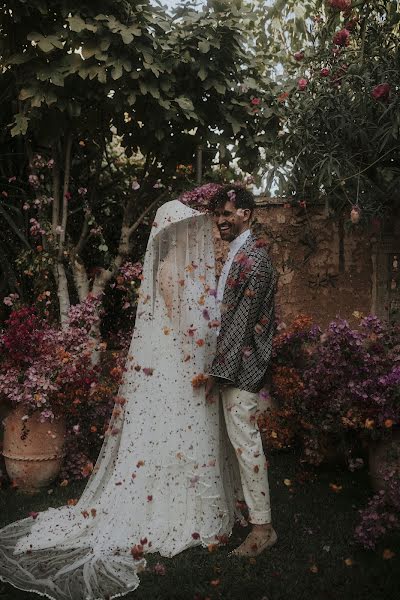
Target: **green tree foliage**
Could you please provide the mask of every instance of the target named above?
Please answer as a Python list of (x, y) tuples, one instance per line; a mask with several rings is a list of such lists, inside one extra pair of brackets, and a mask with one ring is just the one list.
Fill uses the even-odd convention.
[[(72, 0), (9, 0), (0, 7), (0, 53), (3, 69), (0, 75), (2, 131), (0, 135), (0, 153), (4, 156), (11, 151), (12, 160), (0, 166), (1, 183), (23, 219), (13, 221), (32, 248), (27, 250), (21, 237), (18, 242), (24, 254), (24, 273), (32, 272), (25, 262), (38, 265), (37, 246), (47, 253), (45, 287), (53, 281), (59, 297), (61, 318), (65, 317), (70, 301), (77, 297), (83, 299), (89, 292), (101, 292), (134, 250), (137, 231), (143, 218), (159, 200), (167, 198), (177, 164), (193, 164), (197, 147), (204, 147), (205, 168), (218, 153), (222, 162), (230, 160), (229, 148), (233, 146), (242, 168), (247, 172), (257, 169), (261, 161), (260, 147), (270, 142), (268, 138), (279, 124), (273, 111), (259, 109), (256, 104), (259, 96), (272, 99), (269, 80), (260, 75), (256, 55), (247, 41), (254, 18), (242, 2), (210, 2), (203, 10), (195, 11), (186, 2), (171, 16), (162, 8), (153, 7), (147, 0), (139, 3), (133, 0), (104, 0), (95, 3)], [(31, 218), (35, 218), (42, 227), (40, 244), (29, 236)], [(129, 161), (114, 156), (115, 138)], [(102, 230), (101, 242), (90, 232)], [(37, 195), (51, 200), (34, 204)], [(5, 220), (0, 226), (11, 232)], [(35, 270), (37, 284), (41, 274)]]
[(273, 143), (266, 150), (266, 161), (272, 165), (267, 182), (278, 181), (280, 194), (300, 200), (315, 202), (327, 200), (332, 208), (339, 211), (355, 205), (365, 217), (391, 214), (399, 208), (400, 200), (399, 138), (400, 116), (400, 62), (399, 37), (400, 9), (398, 1), (358, 0), (339, 0), (294, 2), (277, 0), (265, 15), (259, 8), (258, 35), (258, 53), (264, 48), (267, 57), (276, 56), (278, 64), (272, 74), (279, 86), (275, 104), (279, 115), (280, 129)]

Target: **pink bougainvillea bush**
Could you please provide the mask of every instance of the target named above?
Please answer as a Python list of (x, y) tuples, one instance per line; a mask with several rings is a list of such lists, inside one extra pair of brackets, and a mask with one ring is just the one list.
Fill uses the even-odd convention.
[(70, 308), (67, 326), (63, 329), (48, 322), (35, 307), (25, 307), (12, 311), (0, 336), (0, 397), (15, 406), (26, 407), (27, 427), (31, 413), (39, 411), (41, 420), (51, 421), (61, 415), (65, 416), (67, 424), (66, 459), (62, 474), (63, 479), (75, 479), (89, 475), (103, 439), (123, 372), (121, 364), (124, 356), (120, 353), (111, 353), (106, 364), (93, 365), (92, 360), (95, 343), (91, 334), (99, 319), (99, 298), (89, 297), (85, 301)]

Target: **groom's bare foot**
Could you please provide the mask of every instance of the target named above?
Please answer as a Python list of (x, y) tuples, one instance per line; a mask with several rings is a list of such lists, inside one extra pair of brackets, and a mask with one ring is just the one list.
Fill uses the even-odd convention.
[(271, 524), (265, 525), (254, 525), (252, 530), (241, 545), (230, 553), (231, 556), (246, 557), (253, 557), (257, 556), (267, 549), (273, 546), (277, 540), (277, 535)]

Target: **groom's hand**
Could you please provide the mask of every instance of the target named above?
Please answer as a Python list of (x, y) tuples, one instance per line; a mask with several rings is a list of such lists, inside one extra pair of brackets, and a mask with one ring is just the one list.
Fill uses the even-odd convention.
[(211, 375), (209, 375), (206, 383), (205, 390), (206, 402), (208, 403), (212, 403), (216, 401), (218, 397), (218, 379)]

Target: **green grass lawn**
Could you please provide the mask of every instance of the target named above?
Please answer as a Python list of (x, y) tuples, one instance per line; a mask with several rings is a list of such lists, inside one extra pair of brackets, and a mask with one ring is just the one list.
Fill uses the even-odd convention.
[[(210, 553), (206, 549), (196, 548), (169, 559), (153, 555), (148, 559), (148, 571), (142, 574), (139, 588), (124, 598), (139, 600), (215, 600), (219, 599), (234, 600), (400, 600), (400, 534), (387, 536), (374, 552), (361, 549), (353, 543), (353, 533), (358, 509), (364, 506), (370, 492), (366, 470), (353, 473), (336, 468), (303, 469), (294, 453), (279, 453), (270, 457), (270, 478), (273, 519), (279, 538), (277, 545), (256, 559), (235, 559), (227, 556), (230, 549), (234, 548), (247, 533), (247, 528), (237, 527), (228, 545)], [(79, 497), (82, 485), (75, 484), (65, 488), (57, 488), (50, 496), (45, 492), (35, 497), (26, 497), (11, 489), (0, 491), (1, 525), (25, 516), (28, 512), (42, 510), (51, 504), (55, 506), (65, 503), (68, 498)], [(38, 597), (3, 584), (0, 588), (0, 599), (5, 600), (19, 600)], [(165, 575), (155, 574), (151, 569), (157, 561), (166, 567)], [(395, 554), (393, 558), (385, 560), (382, 552), (388, 548)], [(343, 487), (339, 492), (332, 491), (330, 483)]]

